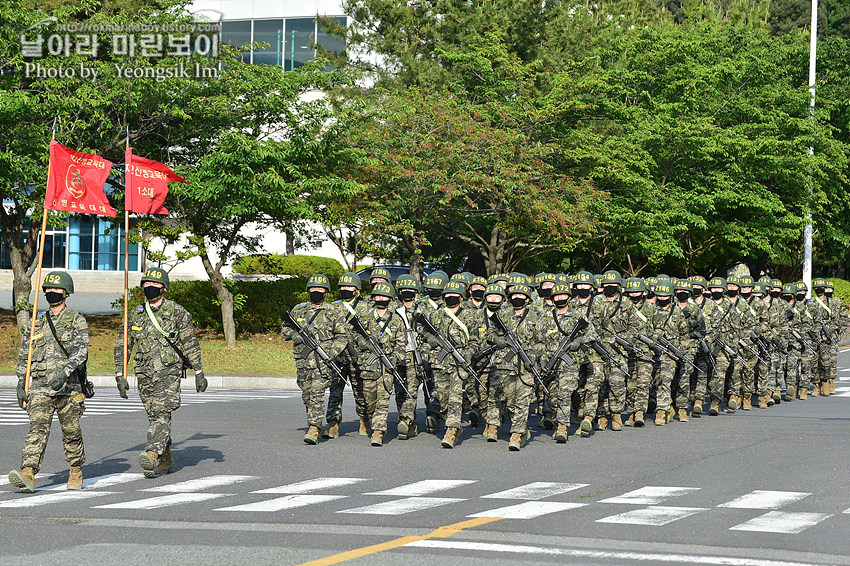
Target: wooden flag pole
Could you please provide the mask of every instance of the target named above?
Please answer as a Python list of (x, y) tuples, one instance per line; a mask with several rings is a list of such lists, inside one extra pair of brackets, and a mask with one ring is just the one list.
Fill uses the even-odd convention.
[[(123, 340), (123, 378), (127, 380), (128, 366), (128, 332), (129, 328), (128, 321), (129, 287), (129, 214), (126, 207), (128, 193), (131, 190), (129, 181), (130, 177), (127, 172), (127, 168), (130, 164), (125, 161), (125, 206), (124, 229), (125, 236), (124, 241), (124, 295)], [(127, 128), (126, 148), (129, 148), (129, 128)]]

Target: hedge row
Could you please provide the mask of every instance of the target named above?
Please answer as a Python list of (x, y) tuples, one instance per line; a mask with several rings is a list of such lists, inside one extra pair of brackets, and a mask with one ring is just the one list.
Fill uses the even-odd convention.
[(333, 279), (338, 279), (344, 271), (343, 267), (336, 259), (304, 255), (256, 254), (243, 257), (236, 260), (233, 265), (234, 272), (248, 275), (261, 274), (302, 276), (307, 277), (316, 273), (321, 273)]

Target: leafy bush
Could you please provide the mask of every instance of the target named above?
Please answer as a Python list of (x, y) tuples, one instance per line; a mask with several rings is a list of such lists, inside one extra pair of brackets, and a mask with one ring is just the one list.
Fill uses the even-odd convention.
[(828, 280), (832, 281), (835, 287), (834, 296), (841, 299), (845, 304), (850, 304), (850, 281), (840, 279), (832, 277), (827, 277)]
[(336, 259), (314, 256), (302, 255), (256, 254), (237, 259), (233, 265), (233, 270), (237, 273), (249, 275), (256, 274), (290, 275), (307, 277), (316, 273), (321, 273), (333, 279), (338, 279), (344, 271), (343, 267)]

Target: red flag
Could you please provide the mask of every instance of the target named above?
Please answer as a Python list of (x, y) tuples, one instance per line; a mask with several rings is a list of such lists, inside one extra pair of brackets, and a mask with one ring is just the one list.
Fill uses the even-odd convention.
[(49, 209), (116, 217), (117, 213), (107, 200), (103, 188), (112, 167), (112, 162), (96, 155), (74, 151), (52, 140), (50, 144), (50, 173), (47, 184), (44, 208)]
[(156, 214), (170, 214), (163, 204), (168, 193), (168, 182), (176, 182), (189, 183), (184, 179), (176, 174), (164, 164), (139, 156), (132, 154), (132, 147), (127, 147), (125, 154), (126, 173), (125, 186), (126, 190), (125, 209), (129, 212)]

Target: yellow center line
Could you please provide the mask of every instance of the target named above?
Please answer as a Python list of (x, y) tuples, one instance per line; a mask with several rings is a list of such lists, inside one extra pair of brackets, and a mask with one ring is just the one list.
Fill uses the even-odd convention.
[(439, 527), (424, 536), (406, 536), (385, 542), (356, 549), (297, 565), (298, 566), (327, 566), (401, 547), (410, 543), (435, 538), (445, 538), (453, 536), (463, 530), (500, 520), (503, 517), (479, 517), (472, 519)]

